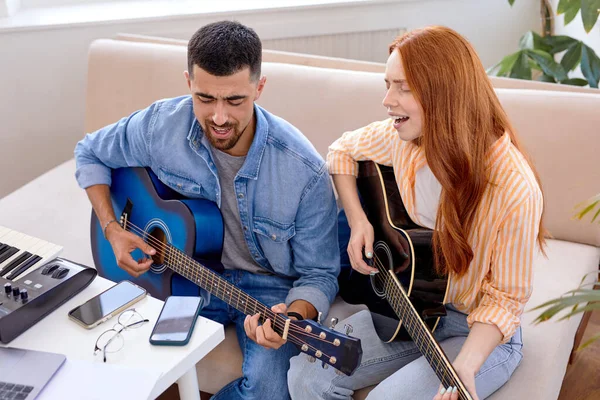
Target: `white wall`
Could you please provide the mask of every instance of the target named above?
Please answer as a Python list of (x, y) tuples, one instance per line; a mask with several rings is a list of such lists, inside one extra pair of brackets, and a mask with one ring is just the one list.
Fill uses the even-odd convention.
[[(187, 38), (199, 27), (206, 23), (232, 16), (215, 15), (179, 17), (167, 20), (109, 23), (0, 32), (0, 198), (53, 166), (72, 157), (74, 145), (83, 134), (88, 46), (94, 39), (110, 37), (120, 32)], [(518, 40), (525, 31), (539, 28), (537, 1), (518, 0), (512, 9), (505, 0), (405, 0), (365, 6), (354, 5), (342, 9), (322, 7), (310, 10), (235, 15), (234, 18), (254, 28), (263, 39), (305, 35), (403, 27), (413, 28), (431, 24), (444, 24), (457, 30), (471, 40), (486, 66), (490, 66), (517, 48)], [(31, 156), (43, 152), (45, 157)]]

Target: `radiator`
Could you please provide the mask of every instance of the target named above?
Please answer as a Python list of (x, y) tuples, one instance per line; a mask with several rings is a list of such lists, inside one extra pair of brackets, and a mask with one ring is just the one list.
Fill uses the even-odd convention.
[(375, 31), (355, 32), (312, 36), (296, 37), (280, 39), (263, 40), (263, 48), (268, 49), (300, 53), (305, 53), (333, 57), (352, 59), (375, 62), (386, 62), (388, 55), (388, 46), (397, 36), (405, 33), (406, 29), (388, 29)]

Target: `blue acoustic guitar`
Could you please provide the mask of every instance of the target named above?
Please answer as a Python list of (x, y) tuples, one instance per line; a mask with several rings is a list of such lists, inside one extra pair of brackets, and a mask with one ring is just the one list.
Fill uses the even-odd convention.
[[(360, 364), (362, 353), (360, 339), (344, 335), (311, 320), (292, 320), (280, 314), (273, 313), (267, 305), (261, 303), (220, 276), (223, 269), (220, 260), (224, 234), (222, 216), (216, 204), (208, 200), (185, 198), (165, 185), (149, 170), (142, 168), (124, 168), (112, 170), (111, 198), (115, 212), (120, 212), (120, 224), (122, 228), (141, 237), (157, 251), (153, 258), (151, 270), (137, 278), (132, 277), (118, 266), (110, 243), (104, 238), (100, 224), (94, 212), (92, 212), (91, 231), (91, 242), (94, 261), (99, 275), (114, 281), (128, 279), (145, 288), (156, 298), (164, 299), (174, 291), (178, 294), (199, 294), (199, 286), (248, 316), (260, 313), (260, 320), (271, 319), (273, 329), (312, 358), (321, 360), (324, 367), (330, 365), (346, 375), (351, 375)], [(144, 255), (137, 249), (131, 256), (138, 259)]]

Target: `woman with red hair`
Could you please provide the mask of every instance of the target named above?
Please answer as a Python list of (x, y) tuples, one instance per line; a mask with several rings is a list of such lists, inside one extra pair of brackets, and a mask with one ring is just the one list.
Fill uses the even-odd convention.
[[(347, 249), (352, 268), (363, 275), (378, 272), (362, 259), (373, 257), (374, 231), (361, 206), (356, 186), (357, 162), (367, 160), (393, 167), (399, 191), (408, 214), (415, 223), (433, 230), (433, 248), (437, 267), (449, 278), (447, 316), (441, 319), (434, 334), (473, 399), (484, 399), (506, 383), (522, 359), (520, 317), (532, 291), (534, 252), (544, 244), (544, 230), (542, 226), (543, 196), (536, 172), (523, 150), (474, 49), (461, 35), (446, 27), (433, 26), (410, 32), (396, 39), (390, 46), (385, 75), (387, 91), (383, 103), (390, 118), (345, 134), (330, 146), (327, 163), (352, 231)], [(383, 343), (376, 335), (369, 311), (360, 311), (337, 325), (352, 324), (353, 336), (361, 338), (363, 350), (362, 363), (352, 376), (339, 375), (299, 356), (292, 358), (288, 379), (292, 399), (350, 399), (355, 390), (377, 384), (367, 399), (458, 399), (456, 387), (443, 388), (432, 369), (412, 341)]]

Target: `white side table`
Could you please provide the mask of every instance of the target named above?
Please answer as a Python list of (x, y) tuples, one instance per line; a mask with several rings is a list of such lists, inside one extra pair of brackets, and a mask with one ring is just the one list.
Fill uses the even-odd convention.
[[(149, 296), (132, 306), (150, 322), (137, 329), (123, 331), (124, 346), (119, 352), (107, 354), (107, 364), (148, 371), (155, 376), (159, 376), (153, 387), (150, 398), (154, 399), (174, 383), (178, 383), (181, 400), (200, 400), (195, 365), (224, 339), (223, 325), (199, 316), (191, 340), (186, 346), (155, 346), (148, 343), (149, 336), (162, 308), (163, 302)], [(70, 320), (67, 315), (68, 311), (115, 284), (113, 282), (97, 276), (94, 281), (84, 290), (11, 342), (7, 346), (65, 354), (68, 360), (78, 360), (78, 362), (103, 363), (101, 354), (94, 356), (93, 351), (96, 340), (101, 333), (113, 327), (117, 320), (117, 316), (90, 330), (86, 330)], [(44, 399), (43, 390), (39, 398)], [(75, 392), (73, 398), (78, 398)]]

